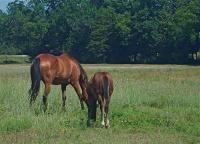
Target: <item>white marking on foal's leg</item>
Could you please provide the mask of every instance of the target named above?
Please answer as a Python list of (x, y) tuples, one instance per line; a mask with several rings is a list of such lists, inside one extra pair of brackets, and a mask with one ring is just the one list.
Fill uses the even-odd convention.
[(109, 123), (109, 119), (107, 117), (106, 121), (105, 128), (109, 128), (110, 127)]
[(107, 125), (109, 125), (109, 119), (107, 119)]
[(101, 127), (103, 128), (104, 126), (105, 128), (105, 124), (104, 117), (102, 117)]

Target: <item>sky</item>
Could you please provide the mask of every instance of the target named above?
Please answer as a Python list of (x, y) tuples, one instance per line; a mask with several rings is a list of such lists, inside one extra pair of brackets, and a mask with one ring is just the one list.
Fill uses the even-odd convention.
[(8, 3), (11, 2), (15, 1), (13, 0), (0, 0), (0, 9), (4, 12), (6, 12), (6, 8)]

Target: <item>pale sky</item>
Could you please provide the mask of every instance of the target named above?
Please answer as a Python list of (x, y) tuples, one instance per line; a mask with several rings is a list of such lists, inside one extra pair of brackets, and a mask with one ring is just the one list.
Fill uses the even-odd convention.
[(0, 0), (0, 9), (4, 12), (6, 12), (6, 8), (8, 3), (11, 2), (15, 1), (13, 0)]

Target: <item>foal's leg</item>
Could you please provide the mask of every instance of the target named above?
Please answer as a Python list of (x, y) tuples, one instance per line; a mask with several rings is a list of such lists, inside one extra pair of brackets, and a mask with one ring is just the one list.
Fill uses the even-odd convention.
[(88, 126), (90, 126), (94, 124), (92, 123), (96, 121), (96, 101), (97, 101), (94, 97), (90, 97), (89, 99), (88, 97), (88, 124), (87, 122)]
[(104, 100), (106, 101), (105, 108), (105, 116), (104, 114), (105, 118), (105, 128), (108, 128), (109, 126), (108, 112), (109, 106), (109, 100)]
[(51, 83), (45, 83), (45, 89), (43, 97), (43, 103), (44, 107), (43, 108), (44, 112), (46, 112), (48, 103), (47, 100), (49, 92), (50, 94), (51, 87)]
[(66, 98), (66, 85), (61, 85), (62, 95), (62, 103), (63, 101), (62, 106), (63, 110), (65, 110), (65, 106)]
[(79, 98), (81, 106), (81, 109), (84, 110), (83, 97), (81, 93), (81, 88), (79, 83), (77, 82), (75, 83), (72, 84), (72, 85), (76, 92)]
[(105, 108), (103, 100), (101, 96), (102, 95), (98, 95), (98, 101), (100, 105), (101, 115), (101, 126), (104, 127), (105, 127), (105, 122), (104, 118), (105, 112)]

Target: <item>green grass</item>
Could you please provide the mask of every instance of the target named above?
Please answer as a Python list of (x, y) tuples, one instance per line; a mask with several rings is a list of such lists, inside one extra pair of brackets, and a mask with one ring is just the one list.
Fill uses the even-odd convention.
[(31, 119), (28, 117), (24, 117), (24, 116), (22, 117), (14, 117), (8, 118), (1, 123), (2, 124), (0, 130), (1, 128), (2, 133), (3, 131), (8, 132), (13, 132), (13, 131), (15, 132), (24, 131), (22, 130), (31, 128), (32, 124)]
[(168, 65), (83, 65), (90, 78), (96, 71), (108, 71), (113, 75), (114, 81), (114, 92), (111, 100), (109, 113), (111, 128), (107, 129), (100, 128), (100, 111), (97, 112), (98, 116), (94, 128), (87, 128), (86, 124), (87, 118), (87, 110), (82, 111), (77, 96), (70, 85), (67, 89), (67, 108), (66, 112), (62, 112), (61, 105), (62, 101), (61, 96), (60, 86), (53, 86), (48, 100), (49, 104), (47, 112), (44, 114), (41, 107), (42, 95), (44, 87), (41, 85), (40, 93), (33, 108), (29, 108), (28, 91), (30, 84), (29, 65), (0, 65), (0, 143), (73, 143), (114, 143), (134, 143), (138, 144), (145, 143), (167, 143), (165, 144), (174, 143), (200, 143), (200, 66)]

